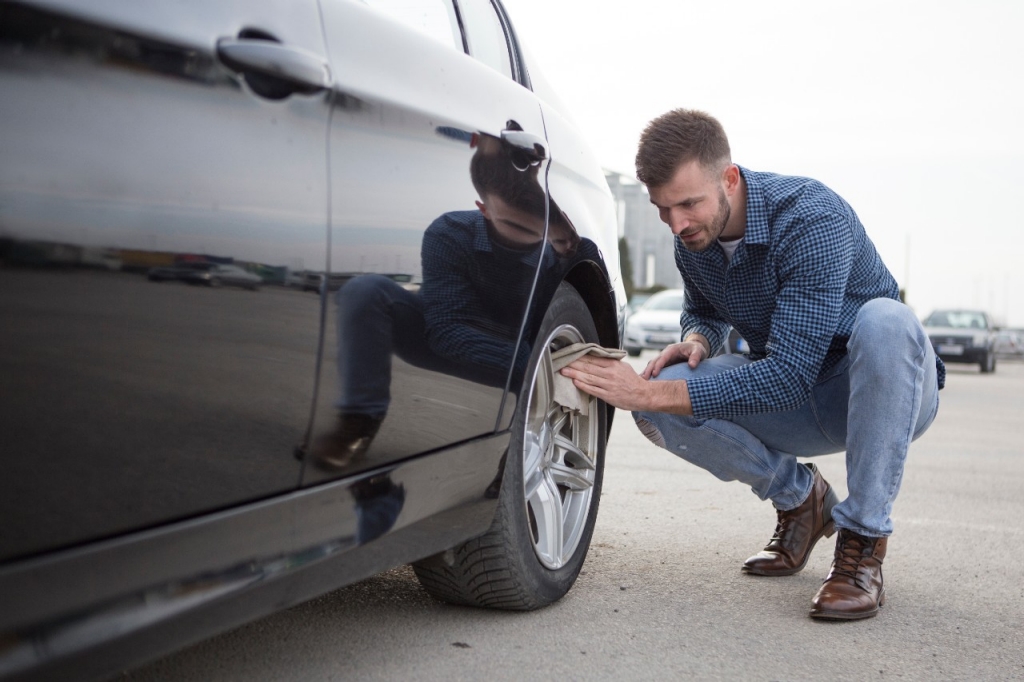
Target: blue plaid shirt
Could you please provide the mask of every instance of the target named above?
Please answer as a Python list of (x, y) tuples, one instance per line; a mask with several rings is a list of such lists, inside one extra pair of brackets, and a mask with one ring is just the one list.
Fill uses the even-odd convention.
[[(875, 298), (898, 299), (898, 285), (882, 261), (853, 209), (831, 189), (812, 179), (757, 172), (739, 168), (747, 188), (747, 221), (745, 234), (729, 264), (717, 242), (702, 252), (688, 252), (679, 239), (675, 240), (675, 259), (687, 292), (681, 320), (683, 338), (692, 332), (704, 335), (714, 349), (721, 346), (731, 324), (749, 344), (752, 363), (726, 372), (686, 382), (696, 418), (727, 417), (792, 409), (804, 403), (815, 380), (826, 375), (847, 353), (846, 347), (857, 312), (864, 303)], [(944, 385), (945, 368), (937, 359), (939, 388)]]
[[(422, 281), (421, 290), (428, 345), (439, 356), (469, 364), (507, 371), (511, 367), (524, 371), (531, 351), (527, 344), (520, 344), (517, 357), (513, 358), (541, 249), (514, 251), (495, 243), (489, 236), (487, 222), (478, 210), (446, 212), (427, 228), (421, 247)], [(542, 267), (550, 267), (556, 259), (552, 250), (544, 245)]]

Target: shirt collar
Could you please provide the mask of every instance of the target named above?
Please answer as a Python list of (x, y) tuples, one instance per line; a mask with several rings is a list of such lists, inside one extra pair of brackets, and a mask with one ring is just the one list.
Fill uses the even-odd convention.
[(746, 201), (746, 225), (743, 239), (749, 244), (768, 244), (770, 235), (767, 212), (765, 208), (764, 191), (757, 173), (746, 169), (741, 166), (737, 166), (745, 182), (747, 194)]

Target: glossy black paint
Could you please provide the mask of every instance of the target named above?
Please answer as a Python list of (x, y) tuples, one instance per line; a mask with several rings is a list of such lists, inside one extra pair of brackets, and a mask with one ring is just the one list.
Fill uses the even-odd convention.
[[(355, 1), (343, 0), (146, 3), (51, 1), (0, 4), (0, 395), (4, 427), (0, 472), (0, 674), (60, 679), (103, 675), (393, 566), (436, 554), (486, 531), (494, 512), (510, 423), (523, 387), (518, 357), (529, 356), (536, 326), (560, 281), (570, 281), (584, 297), (605, 345), (618, 345), (621, 311), (602, 252), (616, 247), (601, 237), (598, 186), (578, 193), (579, 155), (551, 144), (548, 131), (566, 126), (529, 91), (530, 75), (503, 8), (492, 5), (507, 34), (512, 79)], [(436, 259), (424, 268), (434, 224), (446, 216), (496, 211), (471, 168), (485, 156), (518, 189), (507, 202), (531, 238), (510, 244), (516, 268), (504, 272), (510, 293), (462, 317), (460, 324), (495, 339), (486, 372), (468, 365), (487, 353), (449, 354), (431, 299), (447, 313), (478, 294), (430, 296), (441, 279), (483, 286), (490, 279), (483, 259)], [(403, 292), (425, 322), (415, 344), (385, 348), (387, 413), (358, 455), (332, 467), (315, 467), (319, 445), (336, 435), (348, 381), (338, 365), (366, 363), (369, 356), (353, 340), (366, 335), (364, 313), (343, 324), (357, 285)], [(259, 276), (258, 292), (221, 285), (208, 276), (227, 265)], [(488, 221), (487, 239), (509, 248), (508, 237)], [(471, 54), (482, 45), (463, 34), (458, 41)]]
[[(5, 242), (0, 281), (2, 390), (0, 408), (5, 420), (4, 455), (0, 462), (0, 560), (7, 560), (163, 523), (294, 489), (301, 470), (291, 454), (307, 429), (314, 391), (320, 311), (317, 299), (280, 286), (257, 293), (146, 281), (147, 269), (190, 259), (232, 262), (257, 272), (298, 262), (314, 268), (326, 261), (326, 136), (329, 105), (322, 94), (271, 102), (251, 94), (215, 57), (216, 37), (237, 34), (243, 24), (205, 11), (197, 1), (189, 19), (170, 21), (122, 3), (90, 3), (93, 18), (0, 4), (0, 90), (17, 95), (0, 97), (0, 232)], [(292, 4), (290, 23), (264, 25), (282, 37), (324, 54), (316, 3)]]
[(0, 645), (0, 677), (65, 680), (99, 677), (219, 632), (229, 625), (258, 617), (379, 572), (383, 568), (419, 559), (487, 530), (497, 502), (495, 482), (509, 438), (502, 433), (430, 456), (224, 512), (0, 568), (0, 631), (6, 634)]

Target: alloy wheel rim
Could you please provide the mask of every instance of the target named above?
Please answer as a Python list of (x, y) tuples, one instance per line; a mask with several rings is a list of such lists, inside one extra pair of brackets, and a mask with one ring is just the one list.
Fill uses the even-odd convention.
[(560, 569), (570, 560), (580, 543), (589, 517), (597, 470), (598, 424), (598, 400), (589, 396), (587, 414), (566, 411), (554, 401), (555, 375), (551, 358), (551, 352), (584, 340), (579, 331), (570, 325), (562, 325), (553, 331), (546, 340), (531, 385), (524, 436), (523, 467), (524, 494), (534, 550), (541, 563), (551, 570)]

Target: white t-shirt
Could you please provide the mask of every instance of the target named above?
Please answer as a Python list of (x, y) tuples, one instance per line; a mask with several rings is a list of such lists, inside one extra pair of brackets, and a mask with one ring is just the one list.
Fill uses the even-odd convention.
[(735, 252), (742, 240), (742, 238), (725, 241), (719, 239), (718, 242), (725, 254), (727, 266), (730, 262)]

